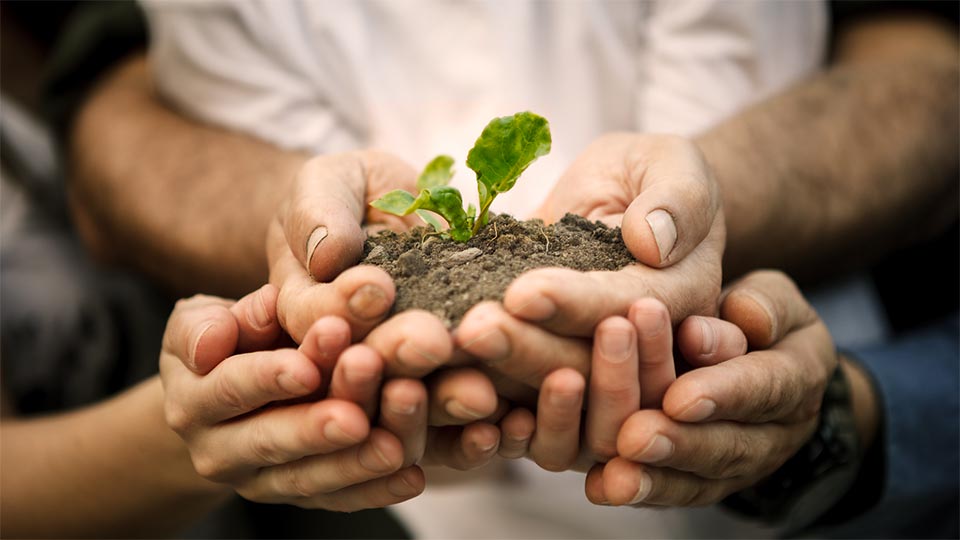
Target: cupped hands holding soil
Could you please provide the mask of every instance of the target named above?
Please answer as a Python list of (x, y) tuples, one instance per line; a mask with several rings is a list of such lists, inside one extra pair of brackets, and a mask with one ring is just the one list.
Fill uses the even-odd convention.
[(557, 223), (546, 225), (540, 220), (518, 221), (507, 215), (497, 215), (468, 242), (460, 242), (441, 237), (428, 227), (417, 227), (405, 233), (386, 231), (366, 239), (362, 263), (382, 267), (394, 279), (397, 290), (393, 311), (398, 312), (410, 309), (423, 309), (436, 315), (451, 329), (456, 327), (464, 315), (473, 305), (486, 300), (501, 301), (509, 284), (524, 271), (544, 267), (565, 267), (580, 271), (603, 270), (618, 270), (636, 261), (624, 245), (619, 228), (611, 228), (599, 222), (591, 222), (583, 217), (568, 214)]

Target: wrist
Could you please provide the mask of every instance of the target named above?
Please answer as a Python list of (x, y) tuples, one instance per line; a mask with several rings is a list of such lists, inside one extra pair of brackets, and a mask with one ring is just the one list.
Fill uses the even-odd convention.
[(840, 361), (840, 366), (847, 378), (850, 390), (851, 402), (856, 429), (860, 443), (860, 449), (861, 455), (865, 454), (874, 443), (879, 426), (880, 415), (879, 410), (879, 403), (875, 389), (870, 378), (857, 363), (841, 354)]

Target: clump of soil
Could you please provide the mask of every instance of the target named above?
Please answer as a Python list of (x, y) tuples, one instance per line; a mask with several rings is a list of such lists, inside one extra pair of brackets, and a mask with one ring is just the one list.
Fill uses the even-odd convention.
[(466, 243), (441, 238), (426, 227), (417, 227), (406, 233), (387, 231), (366, 239), (362, 263), (383, 267), (395, 281), (397, 294), (393, 310), (397, 312), (417, 308), (435, 313), (449, 328), (455, 327), (469, 308), (484, 300), (502, 300), (505, 289), (519, 275), (527, 270), (540, 267), (559, 266), (582, 271), (597, 270), (617, 270), (635, 261), (624, 245), (619, 228), (613, 229), (599, 222), (591, 222), (579, 216), (568, 214), (557, 223), (547, 226), (541, 220), (518, 221), (507, 215), (492, 216), (488, 225)]

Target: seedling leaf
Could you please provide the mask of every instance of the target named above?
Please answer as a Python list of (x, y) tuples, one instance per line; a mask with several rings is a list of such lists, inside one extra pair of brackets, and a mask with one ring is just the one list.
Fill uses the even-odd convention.
[(454, 159), (447, 155), (440, 155), (433, 159), (424, 169), (417, 181), (417, 188), (421, 190), (439, 186), (444, 186), (448, 184), (452, 178), (454, 173), (453, 169)]
[(429, 225), (433, 227), (436, 232), (442, 232), (444, 226), (442, 222), (438, 219), (431, 212), (421, 209), (417, 209), (416, 213), (421, 219)]
[(409, 214), (415, 209), (414, 205), (415, 199), (413, 195), (403, 190), (394, 190), (369, 204), (375, 208), (399, 216), (404, 216)]
[(539, 157), (549, 153), (551, 146), (551, 138), (548, 121), (544, 118), (531, 112), (524, 112), (509, 116), (496, 118), (487, 125), (468, 154), (466, 165), (476, 172), (478, 181), (483, 187), (479, 187), (482, 207), (485, 187), (491, 197), (511, 189), (524, 170)]

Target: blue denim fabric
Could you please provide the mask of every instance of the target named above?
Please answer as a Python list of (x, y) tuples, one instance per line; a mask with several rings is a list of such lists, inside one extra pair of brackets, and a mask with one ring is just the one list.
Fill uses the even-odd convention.
[(827, 536), (884, 538), (893, 537), (932, 537), (957, 538), (960, 533), (960, 421), (960, 317), (954, 315), (945, 321), (912, 334), (890, 344), (851, 350), (851, 355), (863, 365), (872, 377), (881, 395), (884, 418), (882, 432), (885, 456), (885, 477), (880, 501), (866, 512), (838, 527), (820, 531)]

